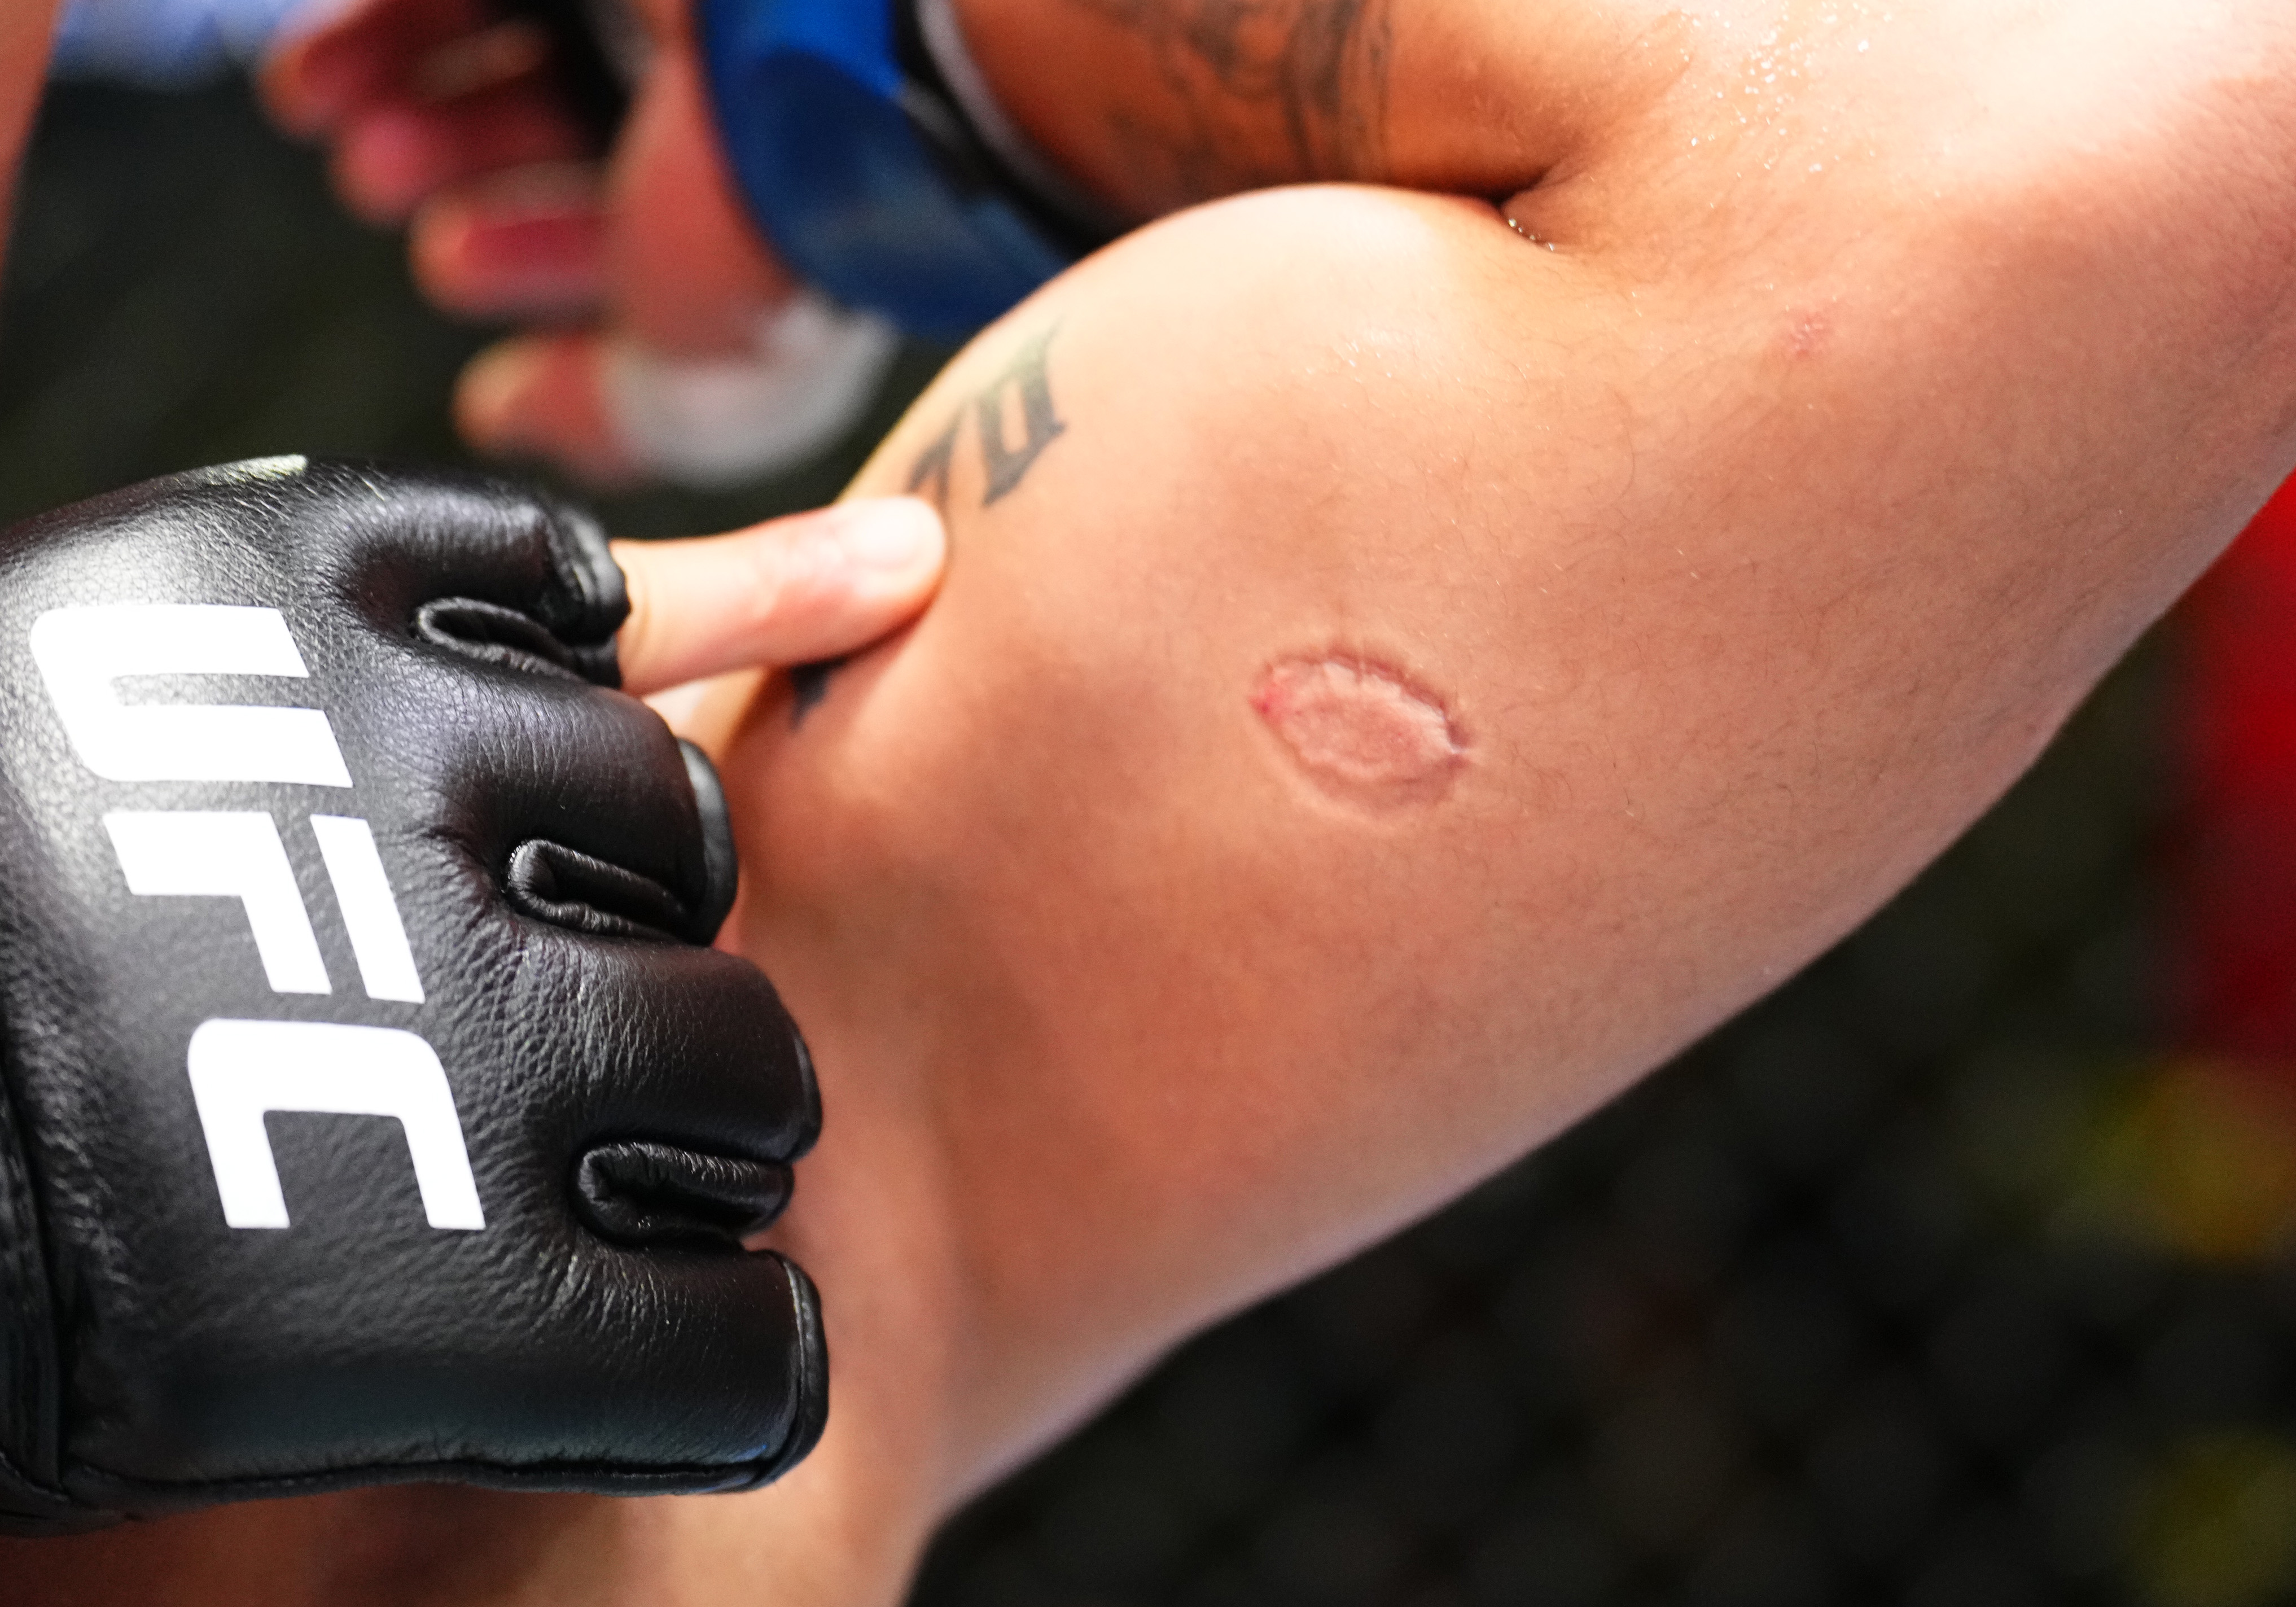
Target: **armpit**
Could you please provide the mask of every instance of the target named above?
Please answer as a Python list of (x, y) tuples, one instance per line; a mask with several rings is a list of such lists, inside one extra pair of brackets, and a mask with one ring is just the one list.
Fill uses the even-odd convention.
[(1441, 699), (1390, 668), (1355, 655), (1336, 652), (1278, 659), (1263, 671), (1251, 694), (1250, 704), (1303, 774), (1320, 789), (1342, 800), (1377, 808), (1432, 803), (1446, 794), (1466, 758), (1468, 744)]

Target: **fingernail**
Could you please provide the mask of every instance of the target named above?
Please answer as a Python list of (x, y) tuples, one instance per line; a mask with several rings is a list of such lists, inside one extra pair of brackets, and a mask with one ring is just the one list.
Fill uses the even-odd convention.
[(929, 562), (943, 540), (939, 516), (925, 504), (910, 496), (857, 500), (842, 505), (837, 539), (844, 561), (854, 568), (889, 571), (908, 570)]

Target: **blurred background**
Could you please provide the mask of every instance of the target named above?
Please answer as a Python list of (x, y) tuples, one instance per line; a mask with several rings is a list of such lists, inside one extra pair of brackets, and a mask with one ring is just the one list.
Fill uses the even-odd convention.
[[(917, 1594), (922, 1607), (1620, 1607), (1633, 1603), (2254, 1606), (2296, 1600), (2296, 505), (2114, 676), (2030, 777), (1915, 888), (1808, 973), (1604, 1113), (1409, 1234), (1191, 1343), (1087, 1430), (962, 1515), (934, 1551)], [(487, 332), (444, 324), (413, 295), (395, 240), (350, 224), (329, 201), (316, 160), (270, 135), (235, 82), (164, 94), (74, 83), (53, 94), (32, 150), (0, 315), (0, 512), (12, 518), (146, 475), (281, 450), (453, 459), (448, 383)], [(621, 534), (693, 533), (827, 498), (939, 357), (914, 350), (856, 438), (800, 474), (729, 493), (611, 498), (603, 509)]]

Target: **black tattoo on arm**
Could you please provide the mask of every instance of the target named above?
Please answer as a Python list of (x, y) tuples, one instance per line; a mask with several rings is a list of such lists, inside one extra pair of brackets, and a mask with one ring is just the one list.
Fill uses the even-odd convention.
[(792, 693), (791, 717), (792, 726), (800, 726), (808, 714), (826, 697), (831, 678), (848, 661), (844, 657), (791, 667), (788, 672)]
[(913, 495), (922, 494), (931, 486), (931, 500), (945, 510), (947, 504), (950, 480), (959, 430), (965, 415), (961, 410), (949, 422), (938, 438), (919, 455), (909, 475), (906, 488)]
[[(926, 496), (946, 512), (965, 423), (973, 422), (985, 480), (980, 506), (989, 507), (1018, 489), (1046, 449), (1069, 428), (1056, 409), (1050, 381), (1048, 353), (1058, 329), (1054, 324), (1025, 340), (1001, 373), (958, 406), (946, 425), (914, 459), (906, 484), (910, 494)], [(796, 726), (827, 696), (832, 677), (846, 662), (841, 659), (793, 668), (789, 673), (792, 693), (791, 721)]]
[(921, 452), (912, 465), (906, 487), (912, 494), (927, 494), (946, 510), (963, 427), (969, 417), (975, 424), (985, 480), (981, 507), (991, 506), (1018, 488), (1046, 449), (1068, 430), (1058, 413), (1050, 383), (1048, 352), (1058, 330), (1056, 326), (1044, 330), (1023, 343), (1004, 370), (959, 407), (944, 430)]
[(1392, 49), (1391, 0), (1068, 0), (1141, 37), (1150, 48), (1178, 118), (1117, 111), (1114, 126), (1128, 145), (1171, 169), (1174, 204), (1277, 184), (1332, 180), (1383, 182), (1389, 176), (1385, 133)]
[[(1066, 423), (1058, 417), (1050, 389), (1047, 355), (1054, 330), (1047, 329), (1024, 346), (1003, 375), (974, 400), (988, 481), (982, 505), (992, 505), (1017, 488), (1046, 449), (1066, 430)], [(1017, 399), (1022, 438), (1017, 445), (1008, 445), (1004, 425), (1008, 391)]]

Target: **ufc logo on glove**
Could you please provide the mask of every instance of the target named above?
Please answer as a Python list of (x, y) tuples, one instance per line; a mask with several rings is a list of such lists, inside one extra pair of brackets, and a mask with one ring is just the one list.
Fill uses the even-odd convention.
[(710, 943), (734, 892), (732, 834), (713, 771), (618, 685), (613, 639), (627, 607), (604, 537), (581, 512), (491, 480), (278, 458), (170, 478), (41, 517), (0, 540), (0, 1529), (46, 1534), (226, 1500), (408, 1479), (630, 1493), (750, 1488), (794, 1464), (820, 1434), (827, 1382), (816, 1297), (800, 1270), (752, 1240), (782, 1209), (819, 1118), (809, 1061), (768, 981)]
[[(325, 713), (301, 708), (122, 703), (116, 684), (125, 676), (235, 674), (301, 678), (308, 675), (283, 618), (275, 609), (226, 605), (127, 603), (53, 609), (33, 622), (29, 643), (53, 707), (80, 760), (99, 776), (117, 782), (211, 781), (352, 786)], [(485, 1223), (451, 1091), (435, 1052), (414, 1032), (336, 1023), (212, 1019), (193, 1030), (187, 1067), (226, 1219), (234, 1228), (285, 1228), (291, 1225), (263, 1119), (275, 1110), (395, 1118), (402, 1124), (430, 1226), (478, 1231)], [(278, 993), (329, 993), (332, 984), (275, 818), (265, 812), (111, 811), (102, 817), (131, 893), (238, 899), (270, 987)], [(365, 819), (315, 815), (308, 818), (369, 997), (420, 1004), (423, 995), (396, 901)]]

